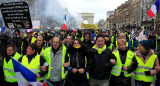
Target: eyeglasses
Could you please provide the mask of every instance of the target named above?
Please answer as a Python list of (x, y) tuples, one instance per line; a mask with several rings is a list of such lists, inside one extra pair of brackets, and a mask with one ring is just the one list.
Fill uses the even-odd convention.
[(55, 44), (61, 43), (59, 42), (52, 42)]
[(79, 43), (73, 43), (76, 44), (81, 44)]
[(7, 52), (11, 52), (13, 50), (6, 50)]

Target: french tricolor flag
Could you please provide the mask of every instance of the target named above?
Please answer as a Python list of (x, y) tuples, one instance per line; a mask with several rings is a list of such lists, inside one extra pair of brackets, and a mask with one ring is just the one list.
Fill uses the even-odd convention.
[(159, 10), (159, 0), (157, 0), (151, 7), (147, 14), (148, 14), (148, 15), (151, 19)]
[(17, 79), (19, 86), (52, 86), (44, 83), (38, 82), (37, 81), (37, 77), (36, 73), (34, 73), (30, 70), (24, 66), (19, 62), (17, 61), (13, 58), (12, 57), (12, 61), (14, 69)]
[(64, 17), (63, 26), (62, 24), (62, 29), (66, 29), (64, 30), (67, 31), (67, 27), (66, 20), (66, 14)]
[(149, 30), (148, 30), (145, 35), (145, 36), (148, 41), (149, 35)]

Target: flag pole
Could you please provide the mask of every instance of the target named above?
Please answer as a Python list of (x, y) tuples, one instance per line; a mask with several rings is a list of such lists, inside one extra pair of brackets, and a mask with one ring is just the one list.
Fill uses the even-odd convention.
[[(159, 17), (160, 13), (158, 11), (158, 29), (157, 27), (158, 30), (156, 31), (159, 31)], [(160, 2), (159, 4), (159, 9), (160, 7)]]
[[(158, 11), (156, 18), (156, 31), (159, 31), (159, 17), (160, 13)], [(160, 2), (159, 4), (159, 9), (160, 7)]]

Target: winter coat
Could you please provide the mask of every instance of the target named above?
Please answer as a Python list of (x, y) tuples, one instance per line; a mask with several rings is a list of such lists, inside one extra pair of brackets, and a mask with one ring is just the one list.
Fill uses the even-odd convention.
[(90, 41), (92, 40), (90, 40), (87, 42), (86, 43), (84, 39), (83, 42), (87, 47), (92, 48), (94, 44)]
[(80, 82), (86, 80), (87, 80), (86, 72), (89, 70), (90, 70), (91, 61), (90, 60), (89, 54), (87, 49), (89, 49), (85, 47), (87, 46), (81, 46), (81, 47), (77, 49), (72, 46), (74, 45), (70, 45), (68, 49), (67, 48), (67, 53), (69, 56), (69, 58), (66, 58), (66, 61), (69, 61), (70, 58), (70, 67), (72, 67), (72, 69), (75, 68), (77, 69), (84, 68), (85, 72), (86, 73), (80, 74), (79, 72), (75, 73), (69, 73), (68, 76), (69, 80), (71, 80), (73, 82)]
[(92, 60), (92, 65), (91, 69), (89, 73), (90, 73), (90, 77), (98, 80), (102, 80), (109, 79), (112, 67), (115, 65), (111, 63), (110, 60), (111, 59), (115, 59), (116, 61), (116, 57), (113, 55), (111, 50), (107, 48), (104, 50), (103, 50), (101, 54), (98, 54), (98, 53), (97, 49), (93, 48), (90, 49), (90, 53)]

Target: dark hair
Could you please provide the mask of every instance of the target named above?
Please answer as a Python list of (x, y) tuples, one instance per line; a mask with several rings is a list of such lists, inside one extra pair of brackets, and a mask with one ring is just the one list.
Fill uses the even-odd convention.
[(38, 51), (38, 47), (36, 43), (31, 43), (27, 46), (29, 46), (33, 49), (31, 50), (35, 50), (36, 53)]
[(16, 50), (16, 47), (13, 45), (7, 45), (6, 49), (10, 47), (12, 47), (12, 50)]
[(111, 39), (109, 35), (105, 35), (104, 38), (107, 37), (108, 37), (110, 42), (111, 42)]
[(81, 40), (77, 39), (75, 39), (72, 43), (73, 45), (75, 41), (78, 41), (81, 46), (84, 46), (84, 44)]
[(20, 30), (19, 29), (15, 29), (14, 33), (15, 32), (18, 32), (20, 35)]
[(68, 35), (67, 37), (70, 36), (73, 41), (74, 39), (74, 37), (72, 35)]
[(83, 36), (86, 36), (84, 35), (89, 34), (91, 38), (91, 32), (87, 30), (88, 31), (85, 31)]
[(100, 37), (104, 38), (104, 36), (102, 35), (97, 35), (96, 38), (96, 40)]

